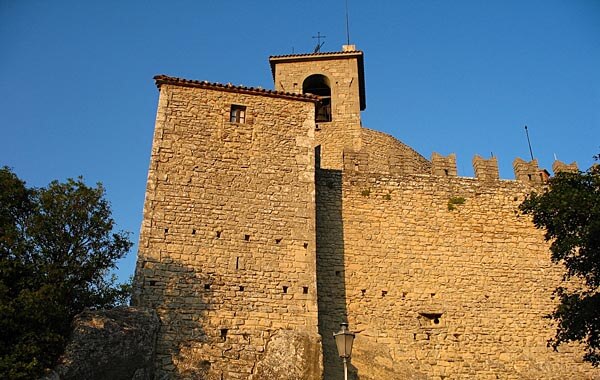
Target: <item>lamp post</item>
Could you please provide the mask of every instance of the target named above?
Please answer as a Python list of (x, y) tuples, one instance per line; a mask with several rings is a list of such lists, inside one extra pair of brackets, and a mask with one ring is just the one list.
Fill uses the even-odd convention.
[(343, 359), (344, 369), (344, 379), (348, 380), (347, 362), (351, 357), (353, 341), (356, 335), (348, 330), (348, 323), (340, 323), (341, 329), (339, 332), (333, 334), (336, 344), (339, 356)]

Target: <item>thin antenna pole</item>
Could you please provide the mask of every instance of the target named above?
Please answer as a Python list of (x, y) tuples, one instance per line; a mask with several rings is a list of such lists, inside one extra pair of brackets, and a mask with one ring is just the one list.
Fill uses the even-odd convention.
[(527, 125), (524, 126), (527, 138), (529, 148), (531, 159), (532, 160), (534, 160), (534, 158), (531, 145), (529, 136), (528, 132), (528, 128)]
[(345, 6), (346, 24), (347, 44), (348, 45), (350, 45), (350, 40), (349, 27), (349, 23), (348, 4), (348, 0), (346, 0), (345, 2)]

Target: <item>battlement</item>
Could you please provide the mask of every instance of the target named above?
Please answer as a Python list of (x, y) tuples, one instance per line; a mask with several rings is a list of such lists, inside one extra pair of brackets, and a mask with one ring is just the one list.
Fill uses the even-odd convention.
[(434, 152), (431, 159), (432, 165), (432, 169), (431, 174), (438, 176), (453, 177), (457, 177), (456, 160), (456, 155), (453, 153), (445, 157), (435, 152)]
[(556, 159), (552, 165), (552, 169), (555, 175), (556, 174), (560, 172), (569, 172), (574, 173), (578, 171), (578, 167), (576, 162), (572, 162), (571, 164), (567, 164), (557, 160)]
[(498, 163), (496, 157), (492, 157), (489, 159), (485, 159), (478, 155), (473, 158), (472, 162), (475, 174), (478, 179), (485, 180), (498, 180), (499, 176)]
[[(539, 168), (538, 161), (535, 159), (529, 162), (517, 157), (513, 162), (514, 180), (536, 186), (542, 185), (548, 181), (550, 174), (547, 170)], [(375, 161), (380, 157), (372, 157), (369, 152), (358, 152), (345, 150), (344, 153), (344, 171), (358, 173), (377, 172), (376, 168), (381, 168), (376, 162), (368, 162), (374, 159)], [(436, 177), (458, 177), (456, 162), (456, 154), (453, 153), (445, 156), (433, 151), (431, 158), (431, 167), (428, 172), (411, 174), (429, 174)], [(483, 181), (493, 181), (500, 180), (497, 157), (493, 157), (486, 159), (476, 154), (472, 160), (475, 175), (475, 179)], [(552, 165), (553, 173), (556, 174), (560, 172), (576, 172), (578, 168), (576, 163), (566, 164), (557, 160)]]

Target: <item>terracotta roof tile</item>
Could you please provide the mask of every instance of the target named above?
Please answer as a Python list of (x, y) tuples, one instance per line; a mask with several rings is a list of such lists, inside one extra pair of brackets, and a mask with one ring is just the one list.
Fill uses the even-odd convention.
[(269, 59), (285, 58), (289, 58), (312, 57), (324, 56), (341, 55), (352, 55), (363, 54), (363, 52), (359, 50), (354, 50), (352, 51), (344, 51), (328, 52), (308, 53), (298, 54), (278, 55), (270, 56)]
[(253, 87), (237, 86), (230, 83), (224, 84), (213, 82), (195, 80), (191, 80), (163, 75), (157, 75), (153, 78), (158, 89), (160, 89), (161, 85), (166, 84), (187, 87), (204, 88), (232, 92), (266, 96), (313, 102), (319, 101), (319, 97), (309, 94), (301, 94), (263, 89), (264, 88)]

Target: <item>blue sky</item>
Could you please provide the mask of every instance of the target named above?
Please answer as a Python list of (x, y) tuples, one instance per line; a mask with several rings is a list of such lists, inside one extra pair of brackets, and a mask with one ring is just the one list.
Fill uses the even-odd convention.
[[(322, 51), (336, 51), (346, 42), (344, 0), (214, 1), (64, 1), (0, 0), (0, 94), (0, 165), (8, 165), (31, 186), (43, 186), (52, 180), (83, 175), (87, 183), (103, 182), (119, 228), (131, 231), (134, 242), (138, 239), (158, 94), (151, 77), (158, 74), (210, 81), (273, 88), (268, 55), (310, 52), (317, 41), (311, 38), (319, 32), (326, 37)], [(541, 166), (550, 169), (555, 153), (563, 162), (577, 161), (581, 169), (589, 167), (600, 150), (600, 0), (530, 1), (367, 1), (349, 0), (350, 40), (364, 51), (367, 109), (363, 113), (363, 126), (392, 134), (430, 159), (432, 152), (456, 153), (459, 176), (473, 176), (471, 161), (474, 154), (498, 156), (501, 178), (513, 179), (512, 162), (515, 157), (530, 158), (523, 125), (528, 125), (534, 153)], [(136, 251), (135, 247), (116, 272), (123, 280), (133, 273)]]

